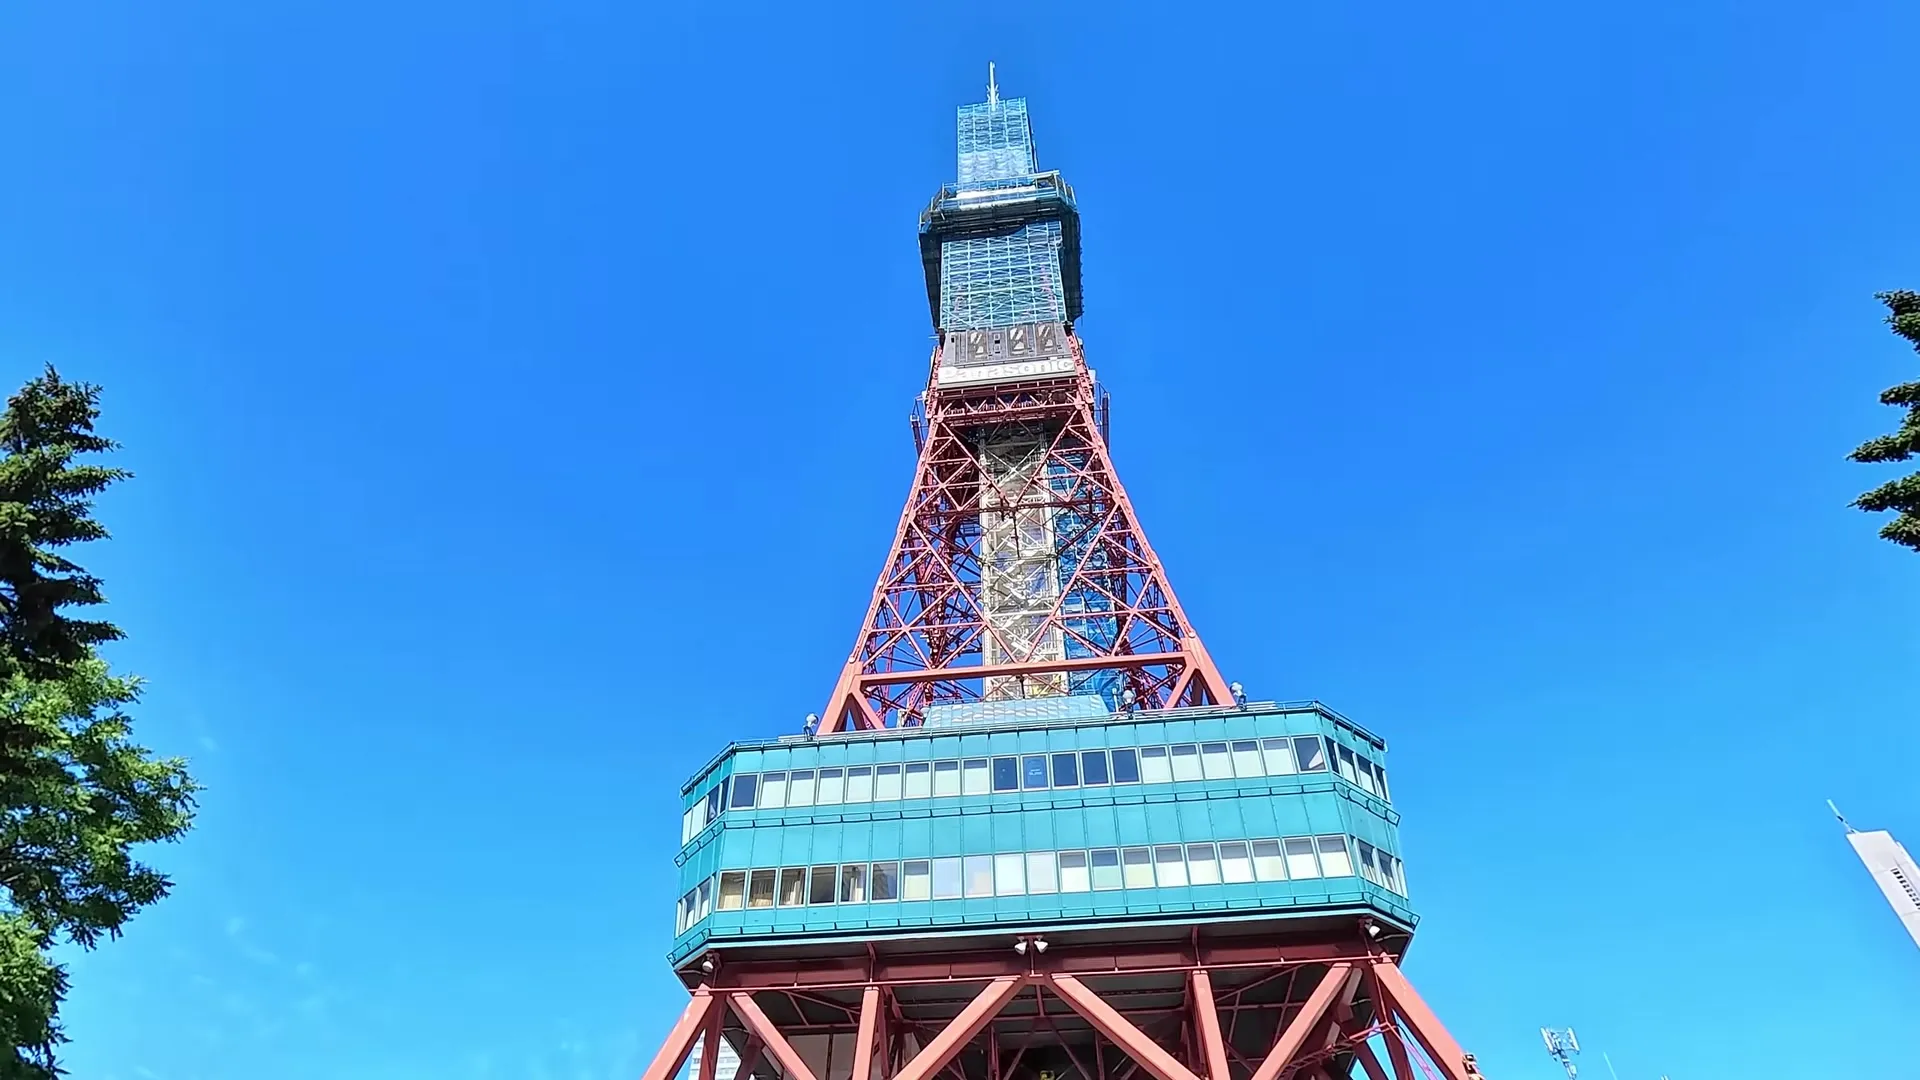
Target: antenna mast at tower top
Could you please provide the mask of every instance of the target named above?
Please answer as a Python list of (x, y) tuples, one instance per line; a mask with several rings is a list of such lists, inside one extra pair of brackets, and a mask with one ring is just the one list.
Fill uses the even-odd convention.
[(1577, 1080), (1578, 1072), (1577, 1067), (1571, 1059), (1580, 1049), (1575, 1033), (1572, 1028), (1562, 1029), (1555, 1029), (1544, 1027), (1540, 1029), (1543, 1041), (1549, 1053), (1563, 1068), (1569, 1080)]

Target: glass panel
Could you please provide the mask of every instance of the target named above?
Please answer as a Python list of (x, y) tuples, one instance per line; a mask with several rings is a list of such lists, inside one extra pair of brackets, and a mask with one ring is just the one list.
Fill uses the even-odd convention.
[(1019, 853), (994, 855), (994, 893), (1001, 896), (1024, 895), (1026, 891), (1025, 880), (1025, 856)]
[(1164, 783), (1172, 780), (1172, 774), (1168, 759), (1166, 747), (1144, 747), (1139, 752), (1140, 761), (1139, 768), (1141, 781), (1147, 783)]
[(1295, 879), (1311, 879), (1321, 875), (1314, 855), (1314, 846), (1311, 838), (1291, 838), (1284, 841), (1289, 876)]
[(1183, 887), (1188, 883), (1183, 848), (1179, 845), (1156, 846), (1153, 850), (1157, 884), (1162, 887)]
[(711, 879), (700, 883), (697, 890), (698, 897), (696, 915), (696, 920), (703, 920), (711, 914), (713, 883)]
[(870, 899), (875, 902), (898, 900), (900, 893), (899, 864), (892, 862), (871, 864), (869, 881), (870, 885)]
[(956, 761), (940, 761), (933, 764), (932, 794), (937, 798), (960, 795), (960, 763)]
[(1058, 854), (1060, 881), (1060, 891), (1064, 893), (1076, 893), (1089, 891), (1090, 885), (1087, 856), (1085, 851), (1065, 851)]
[(1201, 763), (1204, 777), (1209, 780), (1233, 778), (1233, 766), (1227, 743), (1223, 742), (1201, 743)]
[(780, 808), (785, 806), (786, 788), (786, 774), (782, 772), (762, 773), (762, 790), (758, 801), (760, 808)]
[(769, 908), (774, 907), (776, 872), (770, 868), (751, 871), (747, 904), (748, 908)]
[(1375, 849), (1365, 841), (1356, 840), (1358, 849), (1360, 874), (1364, 879), (1377, 884), (1382, 884), (1375, 857)]
[(710, 821), (718, 817), (722, 811), (725, 791), (725, 781), (709, 791), (706, 797), (706, 819)]
[(1381, 797), (1387, 801), (1391, 801), (1390, 789), (1388, 783), (1386, 770), (1381, 766), (1375, 764), (1375, 771)]
[(1284, 738), (1271, 738), (1263, 740), (1263, 760), (1267, 774), (1271, 776), (1288, 775), (1297, 772), (1290, 739)]
[(1340, 836), (1319, 836), (1317, 842), (1323, 874), (1329, 877), (1353, 876), (1354, 871), (1345, 838)]
[(1086, 751), (1081, 754), (1081, 770), (1082, 783), (1087, 786), (1100, 786), (1108, 784), (1109, 780), (1107, 757), (1105, 751)]
[(836, 890), (837, 866), (813, 866), (811, 873), (808, 901), (809, 905), (825, 905), (834, 903)]
[(1176, 781), (1187, 781), (1202, 779), (1197, 744), (1179, 744), (1171, 747), (1171, 765), (1172, 779)]
[(1248, 845), (1244, 842), (1222, 842), (1219, 847), (1221, 878), (1224, 883), (1247, 883), (1254, 880), (1252, 863), (1250, 858)]
[(930, 898), (930, 862), (926, 860), (909, 860), (902, 863), (902, 887), (901, 898), (906, 901), (922, 901)]
[(1280, 841), (1276, 840), (1256, 840), (1251, 842), (1254, 874), (1258, 881), (1272, 881), (1285, 880), (1286, 876)]
[(1137, 751), (1132, 749), (1115, 749), (1110, 751), (1112, 782), (1117, 784), (1138, 783), (1141, 778)]
[(1119, 861), (1119, 852), (1115, 849), (1093, 849), (1090, 853), (1092, 887), (1096, 890), (1114, 890), (1122, 887), (1122, 877)]
[(933, 860), (933, 898), (938, 899), (946, 899), (959, 898), (961, 894), (961, 858), (954, 857)]
[(1370, 794), (1378, 796), (1379, 791), (1374, 778), (1373, 766), (1369, 760), (1362, 757), (1357, 759), (1357, 768), (1358, 780), (1361, 787)]
[(683, 814), (681, 843), (684, 844), (691, 840), (695, 832), (693, 825), (693, 810), (688, 808)]
[(695, 895), (694, 891), (690, 891), (681, 898), (676, 910), (676, 935), (685, 931), (692, 922), (695, 902)]
[(790, 772), (789, 776), (788, 807), (801, 807), (813, 805), (816, 776), (812, 770)]
[(1121, 849), (1124, 885), (1129, 888), (1150, 888), (1154, 885), (1150, 849), (1145, 847)]
[(867, 869), (865, 864), (846, 864), (841, 867), (840, 880), (839, 903), (864, 903), (867, 899)]
[(1078, 763), (1078, 754), (1068, 752), (1052, 754), (1052, 786), (1056, 788), (1069, 788), (1079, 786)]
[(1325, 771), (1326, 765), (1323, 744), (1318, 737), (1302, 736), (1293, 738), (1295, 754), (1300, 772)]
[(718, 910), (725, 911), (739, 910), (744, 907), (747, 875), (746, 871), (725, 871), (720, 876), (720, 886), (718, 900)]
[(1258, 741), (1254, 740), (1236, 741), (1232, 744), (1232, 761), (1235, 774), (1243, 778), (1264, 776)]
[(871, 767), (849, 767), (846, 772), (846, 787), (845, 802), (850, 803), (865, 803), (871, 801), (873, 796), (873, 779)]
[(1352, 783), (1358, 783), (1355, 761), (1355, 757), (1351, 750), (1343, 746), (1336, 746), (1338, 758), (1338, 770), (1340, 775)]
[(892, 801), (900, 799), (902, 794), (901, 773), (901, 765), (884, 765), (876, 767), (875, 782), (875, 801)]
[(1385, 874), (1390, 879), (1390, 887), (1396, 892), (1402, 895), (1407, 895), (1407, 887), (1404, 874), (1404, 862), (1396, 857), (1388, 855), (1384, 852), (1379, 852)]
[(997, 757), (992, 760), (993, 791), (1010, 791), (1017, 790), (1019, 785), (1019, 774), (1018, 759), (1014, 757)]
[(758, 783), (758, 777), (754, 773), (735, 776), (733, 782), (731, 807), (735, 809), (749, 809), (754, 807)]
[(806, 867), (790, 867), (780, 870), (780, 882), (779, 907), (799, 906), (804, 903), (806, 895)]
[(1210, 885), (1220, 883), (1219, 866), (1215, 859), (1214, 845), (1208, 844), (1191, 844), (1187, 846), (1187, 861), (1189, 882), (1194, 885)]
[(970, 795), (988, 794), (991, 790), (988, 759), (982, 758), (963, 761), (963, 781), (962, 788), (963, 794)]
[(844, 795), (844, 775), (841, 768), (820, 769), (818, 776), (818, 788), (815, 802), (820, 805), (836, 805), (841, 803)]
[(965, 897), (984, 897), (993, 895), (993, 860), (991, 856), (978, 855), (964, 857)]
[(1046, 789), (1048, 780), (1047, 758), (1043, 755), (1029, 755), (1022, 758), (1022, 778), (1023, 788), (1030, 790)]
[(1052, 851), (1025, 854), (1027, 888), (1029, 893), (1038, 894), (1055, 893), (1057, 888), (1055, 855)]
[(929, 797), (931, 790), (931, 766), (927, 763), (910, 763), (905, 766), (904, 795), (906, 799), (924, 798)]

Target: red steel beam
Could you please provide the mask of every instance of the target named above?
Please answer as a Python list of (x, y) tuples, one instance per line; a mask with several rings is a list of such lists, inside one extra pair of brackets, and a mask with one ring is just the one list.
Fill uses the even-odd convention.
[(1301, 1010), (1287, 1026), (1251, 1080), (1277, 1080), (1283, 1070), (1302, 1049), (1336, 999), (1347, 987), (1349, 974), (1354, 968), (1350, 963), (1341, 962), (1331, 965)]
[(1057, 995), (1099, 1031), (1160, 1080), (1200, 1080), (1195, 1075), (1125, 1018), (1109, 1006), (1093, 991), (1072, 975), (1056, 974), (1047, 977), (1048, 983)]
[(946, 1066), (960, 1050), (978, 1034), (1026, 984), (1024, 976), (1001, 976), (993, 980), (937, 1035), (923, 1046), (920, 1052), (896, 1074), (895, 1080), (927, 1080)]
[(729, 1003), (751, 1032), (762, 1041), (765, 1053), (770, 1054), (783, 1070), (787, 1080), (816, 1080), (815, 1076), (794, 1048), (760, 1008), (749, 993), (735, 992), (729, 995)]
[(1383, 957), (1374, 962), (1372, 969), (1380, 988), (1391, 1001), (1406, 1027), (1420, 1043), (1447, 1080), (1468, 1080), (1475, 1075), (1467, 1070), (1466, 1054), (1392, 961)]
[(1190, 993), (1201, 1058), (1205, 1063), (1208, 1080), (1231, 1080), (1225, 1044), (1222, 1034), (1209, 975), (1205, 969), (1195, 969), (1189, 975)]
[(1107, 669), (1128, 669), (1145, 666), (1179, 663), (1191, 666), (1193, 656), (1186, 650), (1156, 653), (1118, 654), (988, 665), (885, 671), (859, 674), (856, 681), (862, 688), (875, 685), (902, 684), (981, 678), (1005, 675), (1037, 674)]
[(642, 1080), (668, 1080), (678, 1072), (689, 1054), (694, 1040), (702, 1031), (709, 1013), (714, 1009), (716, 1002), (708, 987), (702, 986), (696, 990), (655, 1057), (643, 1074)]
[(722, 1036), (722, 1025), (725, 1015), (725, 1009), (709, 1007), (703, 1027), (701, 1067), (698, 1076), (698, 1080), (715, 1080)]
[(758, 1037), (750, 1034), (745, 1048), (739, 1056), (739, 1064), (736, 1071), (736, 1077), (740, 1080), (751, 1080), (754, 1068), (758, 1065), (763, 1053), (764, 1044)]
[(1354, 1048), (1355, 1056), (1366, 1073), (1369, 1080), (1388, 1080), (1385, 1070), (1372, 1050), (1368, 1045), (1362, 1043)]
[(1406, 1049), (1405, 1043), (1398, 1027), (1389, 1027), (1384, 1040), (1386, 1044), (1390, 1060), (1394, 1068), (1395, 1080), (1418, 1080)]
[(862, 995), (858, 1029), (850, 1080), (870, 1080), (872, 1057), (875, 1043), (876, 1029), (880, 1012), (880, 987), (870, 985), (864, 989)]

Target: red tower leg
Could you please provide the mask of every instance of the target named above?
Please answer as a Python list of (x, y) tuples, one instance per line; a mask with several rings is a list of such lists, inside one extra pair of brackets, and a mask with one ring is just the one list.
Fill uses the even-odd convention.
[(1390, 999), (1402, 1022), (1441, 1071), (1446, 1080), (1469, 1080), (1480, 1075), (1468, 1065), (1467, 1056), (1422, 998), (1390, 959), (1382, 957), (1375, 960), (1372, 966), (1373, 973), (1386, 997)]
[(705, 986), (696, 989), (679, 1019), (669, 1033), (666, 1040), (643, 1075), (642, 1080), (669, 1080), (678, 1072), (690, 1053), (695, 1038), (701, 1034), (709, 1013), (715, 1009), (717, 1002)]

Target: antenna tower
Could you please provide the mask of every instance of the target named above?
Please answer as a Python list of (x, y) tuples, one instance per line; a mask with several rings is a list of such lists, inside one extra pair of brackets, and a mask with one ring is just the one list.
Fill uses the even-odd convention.
[(1544, 1027), (1539, 1030), (1548, 1052), (1564, 1070), (1568, 1080), (1577, 1080), (1578, 1070), (1572, 1059), (1580, 1050), (1576, 1034), (1572, 1028), (1558, 1029)]

